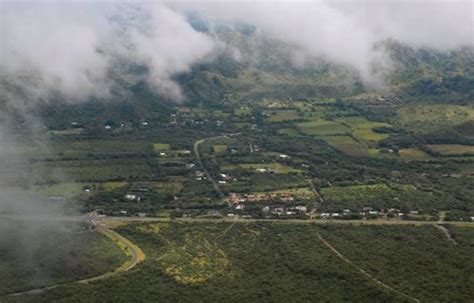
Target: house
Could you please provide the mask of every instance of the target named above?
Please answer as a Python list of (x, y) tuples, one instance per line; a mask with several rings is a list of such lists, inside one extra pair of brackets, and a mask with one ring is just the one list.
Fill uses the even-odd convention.
[(125, 195), (125, 198), (129, 200), (135, 200), (139, 197), (136, 195), (132, 194), (129, 194)]
[(227, 182), (223, 180), (219, 180), (218, 183), (221, 184), (226, 184)]
[(280, 153), (279, 158), (283, 159), (287, 159), (288, 157), (288, 155), (282, 154), (281, 155)]
[(305, 206), (297, 206), (294, 208), (300, 212), (304, 212), (303, 213), (307, 212), (307, 207)]
[(258, 172), (263, 173), (267, 171), (267, 169), (263, 168), (259, 168), (255, 170)]
[(242, 204), (238, 204), (236, 207), (237, 210), (243, 210), (244, 209), (244, 205)]
[(323, 218), (324, 218), (326, 219), (330, 217), (330, 213), (321, 213), (320, 217)]
[(113, 128), (109, 125), (106, 125), (104, 128), (107, 130), (111, 130)]
[(332, 213), (331, 216), (333, 218), (339, 218), (341, 215), (338, 213)]
[(270, 211), (270, 207), (268, 206), (264, 206), (266, 207), (263, 207), (262, 211), (265, 212), (269, 212)]

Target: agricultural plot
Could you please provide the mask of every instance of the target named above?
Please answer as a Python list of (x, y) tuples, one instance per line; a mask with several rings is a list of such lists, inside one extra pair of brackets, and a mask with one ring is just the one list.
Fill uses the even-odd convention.
[(214, 153), (218, 154), (222, 154), (226, 153), (228, 149), (228, 145), (222, 144), (217, 144), (212, 146)]
[(299, 173), (303, 173), (305, 170), (295, 168), (278, 163), (241, 163), (243, 164), (229, 165), (222, 165), (221, 168), (222, 171), (227, 171), (231, 170), (240, 169), (260, 172), (261, 173), (271, 173), (282, 174)]
[(158, 152), (170, 150), (170, 144), (164, 143), (153, 143), (153, 150), (156, 152)]
[(79, 140), (81, 141), (63, 142), (54, 142), (52, 145), (51, 152), (60, 153), (64, 157), (84, 157), (92, 155), (128, 154), (143, 153), (148, 153), (152, 151), (152, 147), (150, 143), (146, 141), (137, 141), (115, 140)]
[(123, 179), (149, 179), (152, 175), (151, 168), (145, 159), (140, 158), (136, 159), (114, 159), (84, 160), (58, 161), (37, 163), (33, 166), (37, 183), (43, 183), (54, 182), (59, 183), (65, 180), (72, 180), (80, 182), (92, 182), (115, 181)]
[(231, 192), (244, 193), (276, 191), (291, 188), (295, 188), (307, 186), (308, 182), (303, 177), (299, 175), (289, 174), (273, 174), (251, 173), (250, 175), (243, 177), (239, 177), (237, 182), (234, 182), (219, 186), (224, 190)]
[(461, 156), (474, 155), (474, 146), (470, 145), (447, 144), (446, 144), (439, 144), (435, 145), (427, 145), (427, 147), (431, 150), (436, 153), (438, 153), (442, 156)]
[(58, 197), (69, 198), (80, 193), (84, 192), (84, 187), (92, 184), (85, 183), (58, 183), (60, 184), (47, 185), (35, 186), (34, 189), (35, 191), (44, 196), (50, 197), (53, 196)]
[(269, 116), (266, 120), (266, 121), (271, 122), (280, 122), (291, 121), (296, 120), (301, 118), (296, 110), (267, 110), (263, 113)]
[(315, 121), (304, 122), (296, 124), (297, 128), (303, 133), (309, 135), (316, 135), (320, 136), (333, 135), (339, 135), (346, 134), (350, 133), (350, 129), (343, 125), (337, 122), (325, 120), (313, 120)]
[(389, 158), (394, 159), (398, 158), (398, 154), (397, 154), (394, 152), (393, 151), (391, 152), (387, 150), (383, 150), (375, 148), (369, 148), (368, 150), (367, 148), (368, 156), (370, 157), (377, 158), (381, 158), (381, 159), (385, 158)]
[(335, 148), (350, 156), (360, 157), (361, 156), (366, 156), (368, 155), (366, 147), (349, 136), (323, 136), (322, 139)]
[(376, 132), (372, 129), (386, 127), (391, 127), (391, 125), (386, 123), (370, 121), (363, 117), (346, 117), (342, 118), (336, 120), (343, 124), (348, 125), (353, 131), (353, 135), (359, 139), (365, 141), (370, 141), (377, 142), (386, 138), (389, 137), (389, 134)]
[(433, 157), (425, 152), (417, 148), (407, 148), (403, 149), (399, 149), (399, 156), (404, 160), (410, 161), (411, 160), (428, 160), (433, 159)]

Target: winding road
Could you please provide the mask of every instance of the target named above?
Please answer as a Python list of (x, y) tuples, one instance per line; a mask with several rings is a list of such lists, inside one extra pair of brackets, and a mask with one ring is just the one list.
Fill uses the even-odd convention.
[(73, 222), (87, 221), (93, 226), (94, 230), (108, 238), (124, 252), (129, 258), (119, 267), (114, 270), (97, 276), (70, 282), (65, 282), (31, 290), (9, 294), (8, 296), (33, 295), (42, 293), (42, 292), (56, 288), (60, 286), (76, 283), (86, 284), (92, 282), (108, 278), (130, 270), (145, 260), (146, 256), (139, 246), (138, 246), (129, 240), (108, 227), (108, 226), (99, 220), (95, 213), (91, 213), (84, 217), (73, 218)]

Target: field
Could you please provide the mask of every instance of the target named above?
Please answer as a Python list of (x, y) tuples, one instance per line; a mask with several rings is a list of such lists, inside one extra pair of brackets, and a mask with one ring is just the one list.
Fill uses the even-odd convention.
[(328, 143), (328, 144), (350, 156), (354, 156), (356, 157), (363, 156), (367, 156), (367, 149), (363, 145), (359, 143), (349, 136), (325, 136), (321, 138)]
[(165, 151), (170, 149), (170, 144), (162, 143), (153, 143), (153, 147), (154, 151)]
[(34, 166), (34, 171), (37, 176), (37, 182), (41, 183), (54, 182), (62, 182), (69, 179), (80, 182), (94, 182), (118, 180), (122, 179), (147, 178), (151, 177), (151, 169), (145, 159), (135, 159), (115, 159), (59, 161), (40, 163)]
[[(187, 302), (306, 302), (310, 301), (323, 302), (344, 301), (369, 302), (411, 302), (415, 298), (423, 302), (446, 301), (468, 302), (473, 296), (473, 263), (472, 230), (458, 227), (452, 231), (459, 245), (452, 245), (443, 233), (431, 226), (379, 226), (288, 224), (278, 223), (217, 223), (140, 223), (117, 227), (117, 231), (141, 247), (147, 257), (144, 263), (125, 275), (118, 276), (88, 285), (72, 285), (64, 286), (40, 295), (21, 298), (9, 298), (6, 302), (48, 302), (67, 297), (67, 301), (133, 302), (146, 301)], [(382, 281), (393, 289), (383, 288), (375, 281)], [(340, 252), (345, 260), (335, 253), (328, 245)], [(369, 273), (370, 277), (362, 274), (360, 270)]]
[(474, 155), (474, 146), (467, 145), (447, 144), (439, 144), (435, 145), (427, 145), (428, 148), (434, 152), (438, 153), (443, 156), (448, 156), (469, 155)]
[(280, 164), (281, 163), (244, 163), (236, 165), (224, 165), (220, 168), (224, 171), (239, 169), (249, 170), (253, 171), (262, 170), (262, 173), (269, 172), (273, 172), (278, 174), (300, 173), (304, 171), (303, 170)]
[(228, 145), (222, 144), (215, 144), (217, 145), (213, 145), (213, 151), (217, 154), (221, 154), (225, 153), (228, 149)]
[(316, 121), (304, 122), (296, 124), (302, 133), (310, 135), (317, 135), (321, 136), (326, 135), (335, 135), (346, 134), (350, 132), (350, 129), (343, 125), (339, 123), (333, 121), (321, 120), (314, 120)]
[(433, 158), (432, 156), (421, 150), (417, 148), (407, 148), (403, 149), (400, 149), (399, 152), (400, 157), (404, 160), (429, 160)]
[(264, 113), (268, 115), (267, 121), (270, 122), (279, 122), (290, 121), (300, 119), (299, 115), (298, 115), (297, 111), (293, 110), (272, 110), (270, 111), (264, 111)]

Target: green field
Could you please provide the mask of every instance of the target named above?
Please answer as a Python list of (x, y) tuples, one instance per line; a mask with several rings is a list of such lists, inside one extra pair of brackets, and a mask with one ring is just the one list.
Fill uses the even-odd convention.
[(151, 169), (145, 159), (135, 159), (112, 159), (59, 161), (39, 163), (34, 166), (34, 172), (36, 176), (35, 180), (39, 183), (56, 182), (62, 182), (65, 178), (76, 181), (81, 182), (119, 181), (121, 179), (129, 179), (140, 178), (145, 179), (151, 176)]
[(301, 173), (303, 172), (303, 170), (294, 168), (289, 166), (283, 165), (279, 163), (241, 163), (243, 164), (231, 165), (225, 165), (221, 166), (221, 170), (225, 171), (237, 169), (241, 169), (254, 171), (264, 169), (268, 171), (269, 172), (273, 172), (278, 174)]
[(474, 155), (474, 146), (469, 145), (447, 144), (439, 144), (435, 145), (427, 145), (428, 148), (433, 151), (442, 155), (443, 156), (448, 156), (469, 155)]
[(268, 115), (270, 116), (266, 119), (268, 122), (279, 122), (290, 121), (300, 119), (300, 118), (297, 111), (293, 110), (267, 110), (263, 112)]
[(321, 138), (330, 145), (348, 155), (357, 157), (362, 156), (366, 156), (368, 155), (366, 147), (349, 136), (324, 136)]
[(425, 152), (417, 148), (403, 148), (405, 149), (400, 149), (399, 152), (400, 157), (404, 160), (428, 160), (433, 159), (433, 157)]
[(327, 135), (333, 135), (346, 134), (350, 132), (350, 129), (343, 125), (339, 123), (333, 121), (323, 120), (314, 120), (314, 121), (298, 123), (296, 125), (302, 133), (310, 135), (320, 135), (318, 136)]
[(164, 143), (153, 143), (153, 147), (154, 151), (165, 151), (170, 149), (170, 144)]

